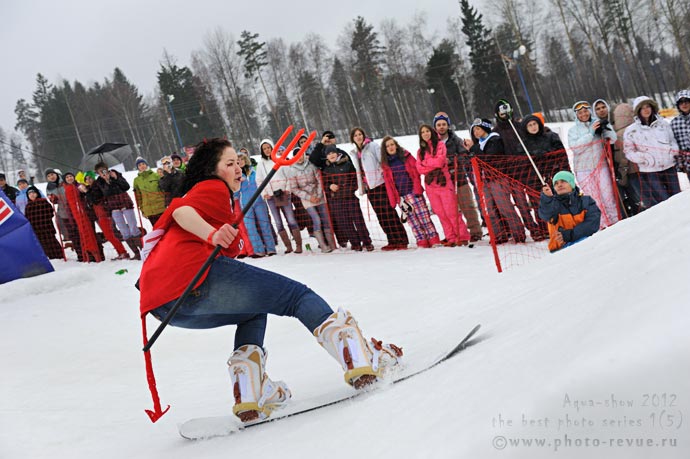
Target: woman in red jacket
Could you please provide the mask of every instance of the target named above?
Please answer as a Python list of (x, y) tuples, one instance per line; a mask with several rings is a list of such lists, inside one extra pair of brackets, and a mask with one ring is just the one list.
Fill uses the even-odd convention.
[[(421, 177), (416, 167), (416, 160), (410, 153), (401, 147), (393, 137), (387, 136), (382, 139), (381, 156), (381, 165), (387, 193), (390, 205), (394, 208), (399, 204), (404, 213), (403, 221), (408, 221), (415, 237), (418, 247), (428, 248), (440, 243), (439, 236), (433, 223), (425, 200), (421, 183)], [(403, 249), (407, 247), (399, 247)]]
[[(318, 341), (344, 368), (346, 382), (357, 388), (370, 384), (382, 375), (383, 368), (398, 363), (394, 347), (384, 348), (390, 352), (379, 353), (372, 349), (349, 312), (341, 310), (335, 313), (323, 299), (306, 286), (288, 278), (235, 260), (244, 243), (233, 225), (243, 219), (240, 210), (234, 207), (233, 193), (239, 191), (242, 173), (236, 152), (226, 139), (210, 139), (199, 144), (188, 164), (181, 198), (174, 199), (146, 239), (140, 282), (141, 295), (140, 304), (142, 320), (148, 312), (159, 320), (163, 319), (217, 245), (222, 247), (221, 252), (170, 321), (170, 325), (195, 329), (213, 328), (228, 325), (237, 325), (234, 342), (234, 351), (228, 361), (235, 402), (232, 412), (245, 422), (269, 416), (273, 410), (284, 405), (290, 399), (290, 391), (284, 383), (271, 381), (265, 373), (266, 354), (263, 345), (268, 314), (296, 317), (317, 337)], [(151, 366), (147, 365), (150, 384), (154, 384)], [(153, 387), (154, 405), (158, 403)]]

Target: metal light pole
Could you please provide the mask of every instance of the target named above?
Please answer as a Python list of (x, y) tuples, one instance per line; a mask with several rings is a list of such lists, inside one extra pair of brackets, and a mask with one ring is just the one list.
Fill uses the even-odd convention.
[(531, 113), (534, 113), (534, 111), (530, 97), (525, 82), (521, 68), (519, 62), (519, 58), (527, 52), (525, 45), (520, 45), (518, 49), (513, 52), (513, 57), (516, 64), (517, 69), (519, 78), (520, 78), (521, 84), (525, 93), (528, 105)]
[(171, 103), (175, 99), (174, 95), (167, 95), (166, 98), (167, 103), (171, 116), (177, 137), (181, 150), (181, 154), (184, 154), (184, 147), (177, 124), (174, 112)]

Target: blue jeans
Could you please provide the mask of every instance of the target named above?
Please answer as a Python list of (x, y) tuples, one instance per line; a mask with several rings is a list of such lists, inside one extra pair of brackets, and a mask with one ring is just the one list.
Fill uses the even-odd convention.
[(675, 167), (673, 167), (663, 171), (644, 173), (640, 172), (641, 192), (640, 197), (646, 209), (664, 201), (675, 194), (681, 193), (678, 176)]
[(268, 214), (268, 208), (264, 200), (258, 199), (245, 215), (244, 218), (249, 237), (255, 253), (260, 254), (271, 253), (276, 254), (276, 247), (271, 228), (270, 220)]
[(313, 225), (313, 230), (316, 231), (325, 230), (323, 232), (330, 231), (330, 221), (328, 217), (328, 214), (325, 203), (315, 206), (311, 207), (307, 207), (306, 210), (312, 221)]
[(299, 228), (290, 199), (287, 199), (287, 203), (279, 206), (274, 197), (269, 197), (266, 201), (273, 217), (277, 232), (283, 231), (285, 228), (281, 218), (280, 209), (283, 213), (284, 214), (290, 229), (299, 229)]
[[(306, 286), (281, 275), (220, 255), (213, 263), (204, 282), (196, 289), (191, 292), (170, 322), (174, 326), (193, 329), (206, 329), (229, 325), (237, 325), (234, 344), (235, 348), (248, 344), (263, 346), (267, 318), (267, 314), (296, 317), (311, 333), (329, 317), (333, 312), (329, 305), (318, 295)], [(152, 311), (152, 315), (159, 320), (163, 319), (177, 300), (173, 300)]]

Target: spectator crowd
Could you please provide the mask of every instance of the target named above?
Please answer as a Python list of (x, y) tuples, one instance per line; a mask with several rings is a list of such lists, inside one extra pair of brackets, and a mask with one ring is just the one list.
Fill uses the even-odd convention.
[[(337, 146), (338, 137), (327, 129), (294, 165), (281, 167), (245, 215), (239, 231), (245, 242), (240, 257), (261, 258), (282, 252), (300, 254), (312, 246), (302, 238), (308, 234), (322, 253), (346, 249), (359, 252), (376, 250), (370, 234), (378, 230), (386, 236), (381, 251), (406, 250), (412, 242), (419, 248), (468, 246), (488, 236), (492, 245), (547, 240), (550, 251), (560, 250), (599, 230), (645, 210), (682, 191), (678, 174), (690, 174), (690, 90), (681, 90), (675, 100), (678, 113), (670, 123), (660, 115), (657, 101), (645, 95), (612, 108), (604, 99), (576, 102), (572, 108), (576, 121), (567, 133), (570, 158), (558, 134), (550, 129), (539, 112), (517, 120), (508, 101), (501, 99), (495, 105), (495, 119), (475, 119), (465, 140), (455, 135), (449, 115), (439, 111), (429, 123), (419, 126), (416, 152), (407, 151), (393, 136), (385, 136), (380, 144), (369, 137), (363, 127), (352, 127), (348, 139), (353, 148), (348, 153)], [(143, 227), (140, 219), (147, 218), (152, 228), (183, 187), (186, 163), (179, 154), (162, 157), (154, 170), (144, 158), (136, 158), (137, 175), (131, 185), (122, 174), (101, 161), (91, 170), (76, 173), (47, 169), (43, 173), (47, 183), (45, 195), (20, 170), (15, 189), (7, 183), (5, 174), (0, 172), (0, 188), (27, 218), (49, 259), (65, 258), (64, 248), (74, 249), (80, 262), (104, 261), (103, 244), (111, 243), (119, 259), (141, 259)], [(254, 158), (246, 147), (237, 151), (243, 173), (241, 190), (233, 196), (238, 206), (244, 207), (273, 167), (274, 141), (263, 139)], [(303, 135), (293, 152), (280, 147), (277, 156), (294, 155), (308, 139)]]

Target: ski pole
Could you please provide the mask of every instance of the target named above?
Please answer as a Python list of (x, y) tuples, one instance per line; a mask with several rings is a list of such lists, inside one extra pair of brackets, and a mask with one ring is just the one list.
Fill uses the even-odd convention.
[(533, 160), (533, 159), (528, 150), (524, 144), (513, 123), (509, 117), (508, 121), (512, 128), (523, 149), (536, 173), (543, 187), (546, 183)]
[[(288, 152), (292, 150), (295, 146), (304, 132), (304, 129), (300, 129), (285, 150), (283, 157), (279, 157), (277, 154), (278, 149), (286, 139), (293, 128), (292, 124), (286, 129), (277, 142), (271, 154), (271, 157), (275, 164), (241, 211), (240, 216), (232, 226), (236, 228), (244, 215), (249, 211), (264, 189), (280, 167), (294, 164), (305, 152), (309, 145), (314, 139), (316, 135), (315, 130), (310, 134), (307, 141), (291, 159), (287, 159)], [(165, 328), (175, 315), (190, 293), (199, 280), (209, 268), (222, 248), (220, 245), (216, 245), (214, 249), (194, 277), (182, 294), (177, 300), (146, 344), (143, 348), (143, 352), (148, 352)]]

